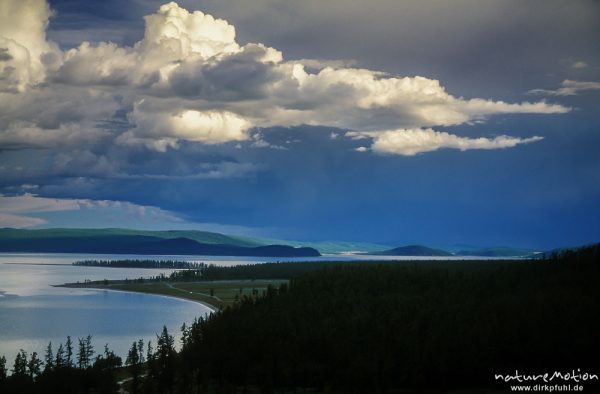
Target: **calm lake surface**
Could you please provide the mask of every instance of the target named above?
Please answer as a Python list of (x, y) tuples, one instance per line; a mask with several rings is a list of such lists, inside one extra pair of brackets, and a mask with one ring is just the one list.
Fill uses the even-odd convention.
[(210, 308), (198, 303), (167, 297), (114, 291), (56, 288), (51, 285), (89, 280), (133, 278), (154, 276), (163, 273), (168, 274), (173, 270), (79, 267), (69, 265), (74, 261), (86, 259), (145, 258), (149, 256), (126, 256), (51, 254), (0, 254), (0, 355), (5, 355), (10, 369), (17, 351), (22, 348), (30, 354), (36, 350), (42, 359), (46, 346), (51, 340), (55, 352), (60, 342), (64, 343), (68, 334), (76, 342), (78, 337), (93, 336), (93, 342), (96, 352), (102, 352), (105, 343), (121, 357), (126, 357), (128, 348), (135, 339), (152, 340), (156, 346), (156, 335), (165, 324), (171, 334), (178, 334), (182, 323), (191, 323), (195, 317), (202, 316), (210, 312)]
[(345, 261), (371, 259), (383, 260), (414, 259), (432, 259), (420, 257), (402, 258), (386, 256), (326, 256), (315, 258), (272, 258), (201, 256), (166, 256), (71, 254), (0, 254), (0, 355), (5, 355), (10, 369), (18, 349), (23, 349), (30, 354), (35, 350), (42, 359), (48, 342), (52, 341), (54, 350), (70, 335), (76, 344), (77, 339), (92, 335), (96, 352), (102, 352), (105, 343), (124, 360), (132, 341), (143, 338), (146, 342), (151, 339), (156, 346), (156, 336), (165, 324), (170, 332), (176, 337), (179, 345), (179, 329), (182, 323), (190, 324), (194, 318), (210, 314), (210, 309), (202, 304), (168, 297), (125, 292), (85, 289), (56, 288), (51, 286), (76, 281), (148, 277), (169, 273), (173, 270), (90, 267), (72, 266), (73, 262), (83, 260), (151, 259), (160, 260), (170, 259), (192, 261), (225, 266), (274, 261)]

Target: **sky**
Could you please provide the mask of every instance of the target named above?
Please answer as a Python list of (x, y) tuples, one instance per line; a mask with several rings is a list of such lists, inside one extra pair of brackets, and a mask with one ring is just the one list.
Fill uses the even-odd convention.
[(165, 3), (156, 1), (1, 0), (0, 5), (0, 227), (29, 228), (72, 227), (120, 227), (150, 229), (197, 229), (249, 236), (308, 241), (330, 240), (378, 242), (396, 246), (417, 243), (433, 246), (509, 246), (539, 249), (579, 245), (600, 241), (600, 13), (600, 1), (492, 0), (357, 1), (201, 0)]

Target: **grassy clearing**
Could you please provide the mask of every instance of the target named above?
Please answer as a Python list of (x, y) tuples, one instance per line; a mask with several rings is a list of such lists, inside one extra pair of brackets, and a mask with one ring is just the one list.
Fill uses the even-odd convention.
[(147, 282), (141, 283), (137, 282), (113, 281), (92, 282), (81, 284), (67, 284), (66, 287), (90, 288), (127, 291), (170, 296), (205, 303), (217, 308), (222, 309), (235, 303), (244, 296), (262, 295), (267, 289), (269, 285), (277, 287), (281, 284), (289, 282), (286, 280), (224, 280), (219, 281), (179, 282)]

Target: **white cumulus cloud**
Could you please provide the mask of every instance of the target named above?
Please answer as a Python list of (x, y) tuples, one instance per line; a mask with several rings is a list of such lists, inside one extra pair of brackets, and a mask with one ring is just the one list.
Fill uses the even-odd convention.
[(247, 120), (232, 112), (207, 110), (203, 111), (188, 109), (180, 110), (175, 108), (170, 112), (165, 112), (161, 105), (143, 100), (136, 104), (129, 118), (135, 127), (131, 130), (126, 132), (119, 137), (119, 142), (126, 144), (143, 144), (150, 148), (160, 151), (165, 151), (167, 147), (178, 148), (178, 140), (183, 140), (203, 142), (207, 144), (215, 144), (232, 141), (239, 141), (248, 139), (247, 131), (251, 125)]
[(0, 4), (0, 92), (23, 92), (34, 84), (40, 83), (44, 80), (47, 67), (52, 64), (58, 50), (56, 46), (46, 40), (46, 29), (51, 13), (49, 6), (44, 0), (3, 0)]
[(511, 137), (503, 135), (492, 138), (472, 138), (462, 137), (445, 132), (441, 132), (430, 129), (401, 129), (387, 131), (376, 133), (368, 133), (374, 140), (371, 149), (375, 152), (385, 154), (392, 154), (408, 156), (413, 156), (420, 153), (429, 152), (445, 148), (456, 149), (463, 151), (475, 149), (497, 149), (513, 147), (520, 144), (524, 144), (539, 141), (544, 138), (537, 136), (526, 138), (521, 138)]

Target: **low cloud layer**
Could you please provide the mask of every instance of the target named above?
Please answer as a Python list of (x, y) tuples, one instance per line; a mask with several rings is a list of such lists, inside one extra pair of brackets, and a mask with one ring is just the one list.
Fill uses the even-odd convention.
[(173, 228), (220, 232), (229, 234), (248, 235), (256, 236), (269, 234), (272, 229), (266, 228), (259, 229), (240, 226), (191, 221), (169, 211), (154, 206), (134, 204), (129, 202), (122, 201), (64, 198), (49, 198), (30, 193), (23, 193), (9, 196), (0, 194), (0, 228), (32, 228), (59, 227), (73, 227), (88, 228), (111, 228), (115, 227), (128, 228), (143, 228), (149, 230), (164, 230)]
[[(600, 90), (600, 82), (567, 80), (562, 81), (560, 88), (554, 90), (538, 89), (534, 89), (529, 91), (528, 93), (534, 95), (562, 96), (572, 96), (577, 95), (585, 91)], [(583, 64), (581, 62), (577, 62), (573, 67), (582, 68), (581, 66), (577, 67), (577, 65)], [(584, 65), (585, 68), (585, 62)]]
[(121, 201), (78, 199), (50, 198), (42, 197), (28, 193), (12, 196), (0, 195), (0, 227), (25, 228), (40, 226), (49, 223), (43, 218), (34, 216), (54, 212), (74, 212), (78, 215), (90, 214), (104, 216), (115, 215), (120, 220), (127, 221), (127, 217), (132, 217), (139, 222), (158, 222), (181, 223), (181, 219), (165, 211), (155, 207), (139, 205)]
[[(376, 133), (370, 133), (366, 135), (374, 140), (371, 148), (374, 152), (384, 154), (394, 154), (408, 156), (413, 156), (420, 153), (435, 151), (441, 149), (456, 149), (463, 151), (476, 149), (481, 150), (500, 149), (513, 147), (517, 145), (530, 143), (542, 140), (544, 138), (537, 136), (526, 138), (521, 138), (511, 137), (503, 135), (492, 138), (470, 138), (462, 137), (445, 132), (439, 132), (432, 129), (403, 129)], [(356, 149), (360, 151), (366, 151), (365, 147)], [(355, 139), (357, 134), (351, 134)]]
[[(199, 11), (189, 12), (173, 2), (161, 6), (157, 12), (146, 17), (144, 38), (129, 48), (110, 43), (92, 44), (85, 42), (73, 49), (62, 51), (46, 38), (46, 29), (52, 13), (44, 0), (5, 0), (0, 8), (0, 145), (16, 149), (100, 143), (125, 147), (143, 147), (161, 152), (179, 148), (184, 141), (209, 145), (246, 141), (248, 146), (256, 146), (251, 129), (276, 126), (320, 125), (367, 133), (373, 137), (372, 151), (398, 154), (425, 152), (447, 147), (462, 149), (497, 149), (540, 140), (536, 137), (523, 139), (508, 137), (466, 139), (446, 133), (434, 131), (431, 127), (448, 126), (484, 121), (492, 115), (522, 113), (557, 114), (568, 112), (569, 108), (543, 101), (514, 103), (477, 98), (467, 99), (450, 94), (438, 80), (421, 77), (400, 77), (366, 69), (348, 67), (343, 63), (320, 63), (312, 61), (285, 61), (281, 52), (260, 43), (238, 44), (234, 25)], [(120, 120), (119, 127), (106, 127), (116, 119)], [(569, 86), (574, 90), (590, 88)]]

